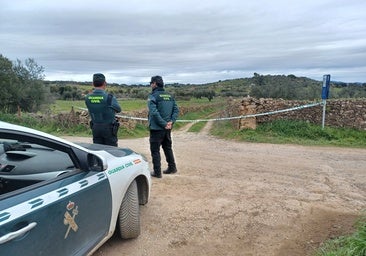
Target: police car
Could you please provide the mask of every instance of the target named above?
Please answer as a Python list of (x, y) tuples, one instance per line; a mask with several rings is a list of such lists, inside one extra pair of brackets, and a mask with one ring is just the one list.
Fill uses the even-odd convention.
[(94, 144), (76, 144), (48, 134), (28, 128), (7, 123), (0, 121), (0, 255), (90, 255), (116, 232), (123, 239), (136, 238), (140, 233), (140, 225), (139, 206), (148, 203), (151, 183), (150, 173), (147, 160), (141, 155), (136, 153), (130, 149)]

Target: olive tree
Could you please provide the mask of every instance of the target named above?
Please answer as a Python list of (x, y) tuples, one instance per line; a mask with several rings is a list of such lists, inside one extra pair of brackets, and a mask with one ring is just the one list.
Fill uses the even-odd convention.
[(3, 112), (14, 113), (19, 110), (27, 112), (34, 112), (40, 109), (41, 105), (49, 99), (48, 95), (49, 93), (43, 82), (44, 76), (43, 74), (44, 68), (36, 63), (35, 60), (30, 58), (26, 60), (24, 65), (19, 59), (14, 63), (2, 55), (0, 55), (0, 108)]

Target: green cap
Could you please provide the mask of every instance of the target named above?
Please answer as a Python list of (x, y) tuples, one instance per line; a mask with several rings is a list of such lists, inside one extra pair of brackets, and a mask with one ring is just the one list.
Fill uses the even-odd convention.
[(93, 75), (93, 83), (104, 83), (105, 81), (105, 76), (101, 73), (97, 73)]

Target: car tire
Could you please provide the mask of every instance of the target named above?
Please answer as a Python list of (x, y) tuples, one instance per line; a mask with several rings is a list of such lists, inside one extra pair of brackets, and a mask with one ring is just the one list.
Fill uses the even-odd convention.
[(124, 239), (137, 238), (140, 234), (140, 219), (139, 206), (138, 193), (137, 184), (135, 179), (130, 185), (124, 197), (119, 211), (118, 222), (119, 233), (121, 238)]

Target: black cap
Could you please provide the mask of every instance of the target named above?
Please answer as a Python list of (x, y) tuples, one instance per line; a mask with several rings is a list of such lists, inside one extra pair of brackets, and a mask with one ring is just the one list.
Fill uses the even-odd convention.
[(97, 73), (93, 75), (93, 82), (95, 86), (99, 86), (103, 85), (103, 84), (105, 81), (105, 76), (101, 73)]
[(154, 82), (156, 83), (158, 87), (163, 87), (164, 85), (164, 84), (163, 80), (161, 76), (154, 76), (152, 77), (151, 78), (151, 82), (149, 83), (154, 83)]

